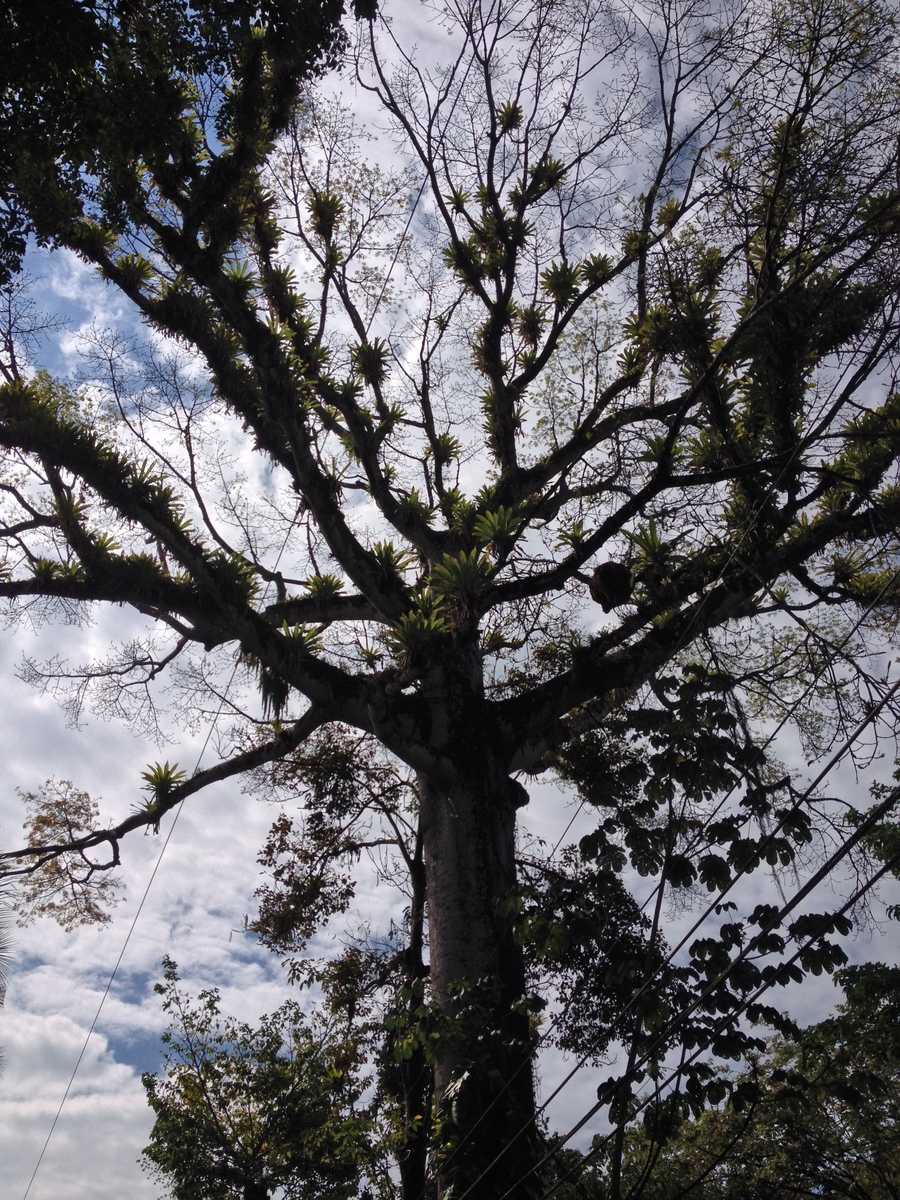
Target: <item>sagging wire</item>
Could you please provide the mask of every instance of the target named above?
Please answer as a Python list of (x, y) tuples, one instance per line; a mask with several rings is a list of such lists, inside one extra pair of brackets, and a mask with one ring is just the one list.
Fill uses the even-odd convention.
[[(857, 737), (886, 705), (900, 684), (895, 684), (845, 742), (843, 747), (814, 781), (808, 790), (782, 818), (760, 845), (767, 846), (781, 830), (786, 820), (796, 812), (811, 792), (831, 770), (834, 764), (850, 750)], [(855, 635), (889, 589), (900, 577), (899, 568), (881, 587), (840, 642), (828, 646), (834, 662)], [(527, 1064), (523, 1062), (513, 1073), (451, 1153), (445, 1167), (456, 1157), (481, 1123), (489, 1114), (506, 1093)], [(763, 754), (787, 724), (815, 686), (815, 680), (811, 680), (759, 748)], [(695, 924), (690, 932), (671, 953), (662, 966), (670, 965), (673, 957), (684, 945), (747, 870), (741, 868), (718, 898)], [(586, 1056), (576, 1066), (534, 1114), (538, 1117), (587, 1062)], [(551, 1035), (563, 1015), (560, 1010), (539, 1037), (529, 1061)], [(659, 881), (640, 906), (639, 912), (643, 912), (655, 899), (660, 899), (666, 881), (664, 872)], [(584, 808), (586, 801), (582, 798), (575, 813), (554, 845), (554, 854)], [(724, 795), (710, 815), (710, 821), (720, 812), (739, 784), (735, 783)], [(720, 582), (727, 567), (739, 553), (740, 541), (722, 568), (714, 584)], [(632, 1005), (650, 985), (648, 980), (632, 1000)], [(687, 631), (693, 628), (699, 616), (699, 606)], [(613, 1027), (628, 1013), (626, 1008), (615, 1020)], [(770, 488), (771, 495), (788, 466)]]
[[(125, 938), (104, 990), (44, 1142), (22, 1198), (27, 1200), (58, 1123), (90, 1041), (139, 919), (176, 827), (183, 807), (179, 804), (161, 849), (130, 924)], [(239, 665), (236, 661), (222, 695), (218, 709), (211, 721), (192, 773), (196, 774), (207, 749), (216, 725), (223, 711)], [(272, 570), (276, 572), (302, 510), (302, 505), (298, 505)], [(272, 585), (270, 580), (266, 588)]]
[[(900, 679), (892, 686), (879, 703), (863, 719), (790, 808), (783, 813), (775, 826), (759, 845), (758, 850), (763, 853), (785, 825), (807, 800), (853, 745), (866, 727), (871, 724), (900, 688)], [(726, 888), (720, 890), (700, 917), (658, 968), (657, 974), (673, 963), (675, 957), (749, 869), (745, 865), (734, 875)], [(522, 1136), (587, 1063), (589, 1056), (584, 1055), (551, 1094), (537, 1109), (533, 1118), (529, 1118), (513, 1137), (512, 1142)], [(821, 871), (828, 871), (854, 847), (872, 822), (871, 815), (811, 879), (820, 882)], [(726, 971), (702, 992), (696, 1002), (660, 1034), (660, 1038), (668, 1037), (677, 1030), (679, 1022), (691, 1015), (710, 991), (728, 976)], [(609, 1029), (613, 1030), (625, 1019), (652, 984), (654, 980), (646, 980), (610, 1024)], [(900, 795), (899, 788), (893, 790), (889, 799), (873, 811), (876, 815), (874, 820), (879, 820)], [(458, 1199), (463, 1200), (506, 1153), (505, 1148), (484, 1170), (475, 1182)], [(809, 880), (790, 902), (791, 908), (805, 896), (810, 885)], [(597, 1105), (565, 1139), (573, 1135), (602, 1105)], [(744, 958), (751, 944), (729, 965), (728, 972)], [(658, 894), (661, 884), (650, 895)], [(631, 1069), (639, 1069), (641, 1062)], [(467, 1138), (473, 1134), (469, 1130)]]
[[(769, 928), (774, 928), (803, 899), (826, 878), (831, 871), (875, 826), (900, 799), (900, 787), (895, 787), (889, 795), (857, 828), (848, 840), (782, 909)], [(668, 1037), (699, 1005), (712, 988), (728, 978), (729, 973), (753, 948), (753, 943), (766, 934), (765, 928), (744, 949), (741, 953), (704, 991), (695, 1003), (664, 1030), (655, 1044), (632, 1068), (632, 1073), (641, 1069), (662, 1039)], [(900, 852), (889, 858), (870, 879), (861, 884), (841, 907), (830, 915), (831, 921), (837, 921), (852, 909), (887, 874), (900, 865)], [(553, 1150), (516, 1182), (516, 1187), (542, 1166), (583, 1127), (585, 1123), (611, 1100), (611, 1096), (604, 1094), (570, 1129)], [(714, 1028), (713, 1034), (721, 1032), (738, 1016), (745, 1012), (780, 981), (774, 976), (761, 985), (734, 1010), (722, 1018)], [(632, 1117), (637, 1115), (660, 1094), (665, 1087), (683, 1074), (684, 1069), (706, 1052), (702, 1045), (685, 1059), (632, 1113)], [(581, 1170), (594, 1154), (616, 1133), (618, 1125), (572, 1169), (541, 1196), (539, 1200), (546, 1200), (566, 1181)], [(781, 970), (794, 965), (820, 937), (821, 933), (813, 933), (782, 965)], [(514, 1189), (508, 1189), (497, 1200), (506, 1200)], [(470, 1193), (471, 1188), (459, 1196), (461, 1200)], [(627, 1076), (618, 1082), (627, 1082)]]

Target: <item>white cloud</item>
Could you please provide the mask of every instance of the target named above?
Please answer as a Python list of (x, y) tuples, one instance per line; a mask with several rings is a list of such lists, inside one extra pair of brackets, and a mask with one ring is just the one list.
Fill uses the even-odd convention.
[[(159, 1191), (134, 1163), (150, 1132), (153, 1117), (146, 1104), (138, 1075), (128, 1066), (115, 1060), (104, 1037), (95, 1034), (88, 1043), (77, 1075), (30, 1190), (28, 1200), (83, 1200), (88, 1193), (97, 1200), (119, 1200), (125, 1194), (137, 1200), (152, 1200)], [(4, 1196), (14, 1200), (24, 1196), (85, 1039), (86, 1028), (68, 1017), (19, 1011), (11, 1004), (2, 1021), (2, 1038), (5, 1051), (5, 1069), (0, 1085), (0, 1162), (2, 1166)]]
[[(235, 782), (191, 799), (183, 811), (145, 904), (28, 1200), (122, 1200), (149, 1200), (159, 1192), (135, 1164), (153, 1121), (129, 1055), (145, 1055), (165, 1024), (152, 988), (164, 952), (177, 959), (186, 989), (220, 986), (226, 1009), (249, 1021), (279, 1005), (286, 992), (279, 964), (233, 932), (251, 906), (258, 875), (255, 856), (275, 811), (243, 795)], [(0, 1080), (0, 1175), (4, 1182), (4, 1200), (19, 1200), (27, 1185), (162, 846), (162, 837), (135, 836), (123, 846), (123, 869), (129, 892), (109, 928), (65, 932), (46, 921), (14, 934), (18, 959), (0, 1021), (0, 1046), (5, 1047), (6, 1069)], [(115, 609), (86, 629), (46, 627), (36, 639), (24, 628), (0, 642), (5, 718), (0, 735), (5, 770), (0, 799), (0, 846), (17, 843), (22, 812), (14, 788), (35, 789), (46, 777), (67, 778), (103, 800), (102, 811), (111, 821), (125, 816), (139, 795), (141, 769), (160, 755), (154, 744), (93, 718), (80, 733), (67, 727), (56, 704), (14, 680), (15, 663), (24, 648), (45, 657), (57, 650), (81, 663), (135, 626), (132, 618)], [(75, 372), (80, 337), (89, 324), (139, 326), (127, 304), (73, 255), (58, 254), (44, 260), (44, 290), (52, 307), (64, 304), (73, 321), (48, 354), (48, 365), (63, 374)], [(523, 819), (552, 846), (575, 810), (544, 785), (536, 785)], [(583, 1069), (550, 1107), (551, 1121), (563, 1128), (594, 1102), (599, 1072)], [(374, 937), (385, 934), (399, 901), (369, 880), (361, 890), (359, 908), (368, 916)], [(800, 1020), (815, 1019), (838, 998), (828, 979), (788, 993), (791, 1009)], [(423, 22), (417, 36), (426, 46), (441, 36), (425, 8), (406, 5), (397, 20)], [(549, 1056), (542, 1066), (542, 1095), (547, 1097), (573, 1064), (560, 1056)], [(174, 746), (162, 752), (192, 770), (202, 743), (180, 732)], [(851, 956), (896, 957), (896, 929), (893, 925), (883, 946), (851, 943)], [(252, 479), (266, 469), (259, 455), (248, 455), (245, 440), (232, 446)], [(694, 914), (682, 913), (670, 925), (674, 942), (690, 927)], [(354, 522), (371, 524), (371, 505), (360, 499)], [(588, 815), (582, 810), (567, 838), (574, 840), (587, 828)], [(778, 895), (770, 880), (760, 875), (751, 889)], [(635, 889), (640, 899), (651, 892), (651, 881), (642, 880)]]
[[(160, 960), (166, 952), (178, 960), (187, 989), (221, 985), (225, 1007), (251, 1021), (282, 1002), (287, 990), (277, 960), (231, 932), (251, 906), (258, 873), (254, 858), (274, 813), (245, 795), (233, 784), (220, 786), (190, 801), (181, 816), (131, 937), (28, 1200), (82, 1200), (88, 1188), (93, 1200), (149, 1199), (159, 1191), (135, 1165), (152, 1123), (138, 1073), (128, 1059), (137, 1056), (145, 1068), (166, 1022), (151, 987), (161, 974)], [(6, 1068), (0, 1080), (0, 1160), (4, 1200), (23, 1196), (148, 881), (169, 825), (160, 836), (128, 838), (122, 852), (127, 895), (107, 928), (84, 928), (68, 933), (47, 919), (13, 931), (14, 960), (5, 1006), (0, 1012), (0, 1046), (5, 1049)], [(156, 747), (115, 725), (89, 718), (81, 732), (68, 728), (57, 705), (13, 678), (20, 649), (37, 644), (42, 655), (67, 646), (73, 661), (81, 661), (122, 631), (122, 614), (113, 614), (112, 630), (106, 621), (89, 630), (47, 626), (36, 639), (24, 629), (0, 642), (0, 666), (5, 682), (5, 721), (0, 730), (0, 747), (6, 766), (0, 798), (0, 844), (8, 848), (21, 840), (22, 808), (14, 788), (35, 789), (48, 777), (67, 778), (99, 798), (105, 819), (120, 820), (140, 795), (140, 771), (158, 756)], [(175, 754), (193, 769), (202, 743), (188, 737)]]

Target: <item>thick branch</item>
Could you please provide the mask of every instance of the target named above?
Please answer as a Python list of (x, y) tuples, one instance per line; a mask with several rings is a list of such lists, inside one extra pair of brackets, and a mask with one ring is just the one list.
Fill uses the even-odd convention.
[(280, 731), (270, 741), (196, 773), (189, 780), (173, 785), (116, 826), (103, 830), (96, 830), (65, 843), (40, 844), (0, 854), (0, 863), (25, 864), (0, 868), (0, 879), (34, 874), (49, 862), (63, 854), (73, 852), (84, 854), (98, 846), (109, 845), (114, 852), (109, 864), (95, 865), (97, 869), (109, 869), (118, 864), (118, 846), (122, 838), (137, 829), (151, 828), (157, 831), (162, 817), (192, 795), (215, 783), (243, 774), (260, 766), (283, 759), (295, 750), (320, 726), (333, 718), (327, 711), (313, 706), (296, 722), (288, 728)]

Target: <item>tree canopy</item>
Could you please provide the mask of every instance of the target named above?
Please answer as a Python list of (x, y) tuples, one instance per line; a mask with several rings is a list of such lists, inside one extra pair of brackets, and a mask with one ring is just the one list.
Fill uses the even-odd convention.
[[(549, 1040), (594, 1065), (619, 1049), (619, 1069), (600, 1084), (597, 1104), (622, 1132), (634, 1088), (648, 1080), (696, 1113), (722, 1086), (708, 1053), (734, 1058), (763, 1048), (754, 1020), (786, 1029), (769, 989), (843, 963), (837, 944), (882, 866), (871, 852), (897, 791), (848, 825), (839, 806), (777, 764), (765, 730), (791, 721), (810, 760), (895, 716), (894, 691), (879, 657), (895, 628), (898, 599), (900, 400), (897, 384), (900, 217), (896, 8), (876, 0), (634, 4), (597, 0), (454, 0), (409, 12), (360, 4), (342, 27), (337, 3), (58, 2), (74, 34), (51, 56), (34, 5), (8, 5), (0, 93), (0, 221), (5, 269), (16, 269), (26, 239), (75, 252), (131, 301), (151, 331), (143, 360), (113, 334), (94, 336), (90, 386), (55, 381), (17, 358), (13, 307), (0, 403), (2, 595), (13, 614), (124, 603), (145, 619), (144, 633), (100, 664), (28, 663), (34, 683), (152, 731), (164, 677), (185, 713), (228, 700), (234, 753), (190, 776), (170, 762), (147, 768), (144, 799), (125, 822), (105, 827), (85, 799), (82, 823), (62, 822), (52, 794), (31, 811), (28, 844), (3, 856), (9, 872), (86, 905), (133, 829), (157, 829), (175, 807), (208, 785), (238, 776), (302, 809), (279, 817), (266, 844), (258, 933), (304, 976), (303, 949), (314, 930), (352, 905), (359, 860), (367, 851), (406, 894), (407, 915), (388, 945), (353, 946), (318, 972), (329, 1003), (364, 1025), (405, 1133), (397, 1158), (404, 1196), (540, 1196), (544, 1143), (534, 1097), (534, 1051)], [(575, 788), (593, 827), (575, 846), (541, 847), (520, 832), (534, 777)], [(708, 924), (684, 949), (666, 942), (666, 907), (709, 893)], [(775, 902), (738, 907), (741, 877), (763, 868), (810, 881)], [(852, 858), (860, 882), (834, 907), (810, 912), (812, 885)], [(328, 69), (340, 70), (356, 100), (347, 108)], [(432, 58), (416, 39), (430, 27), (441, 42)], [(639, 875), (656, 885), (648, 904), (632, 887)], [(546, 999), (561, 1007), (540, 1033)]]
[(371, 1141), (371, 1116), (360, 1100), (358, 1048), (334, 1030), (308, 1022), (297, 1003), (287, 1003), (255, 1028), (222, 1016), (218, 992), (206, 990), (194, 1002), (180, 989), (176, 963), (166, 958), (164, 982), (155, 986), (172, 1024), (163, 1037), (165, 1047), (163, 1075), (145, 1074), (142, 1079), (156, 1119), (145, 1155), (146, 1165), (162, 1182), (170, 1184), (174, 1200), (268, 1200), (271, 1195), (337, 1200), (356, 1194), (361, 1173), (379, 1166)]
[(898, 969), (871, 964), (838, 973), (847, 996), (835, 1015), (804, 1030), (797, 1041), (776, 1040), (745, 1079), (745, 1102), (740, 1112), (729, 1106), (684, 1123), (665, 1145), (654, 1144), (646, 1129), (631, 1130), (624, 1174), (630, 1193), (661, 1200), (688, 1195), (701, 1199), (779, 1195), (837, 1197), (886, 1200), (897, 1195), (900, 1154), (900, 1053), (897, 993)]

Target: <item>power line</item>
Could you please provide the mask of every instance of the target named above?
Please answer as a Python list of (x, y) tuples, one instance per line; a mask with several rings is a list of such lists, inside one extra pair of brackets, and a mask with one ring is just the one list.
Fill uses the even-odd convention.
[[(92, 1035), (129, 943), (146, 900), (182, 811), (179, 806), (131, 923), (72, 1072), (22, 1199), (27, 1198), (40, 1167)], [(413, 202), (402, 234), (386, 274), (366, 331), (370, 326), (387, 287), (428, 180), (426, 175)], [(236, 662), (212, 722), (194, 768), (196, 774), (210, 740), (215, 725), (224, 708), (227, 696), (239, 665)], [(272, 570), (276, 571), (302, 508), (298, 505)]]
[[(893, 685), (875, 708), (871, 709), (809, 786), (807, 790), (783, 816), (760, 844), (761, 851), (771, 844), (789, 818), (795, 813), (854, 743), (859, 735), (887, 704), (900, 685), (899, 681)], [(746, 866), (738, 870), (728, 885), (716, 898), (660, 966), (660, 971), (671, 964), (675, 956), (740, 879), (750, 868)], [(882, 587), (840, 642), (827, 645), (835, 660), (874, 609), (881, 597), (900, 575), (898, 570)], [(491, 1101), (449, 1156), (446, 1166), (456, 1158), (477, 1128), (507, 1092), (525, 1066), (524, 1061), (511, 1075), (500, 1091)], [(814, 678), (807, 685), (760, 747), (762, 753), (769, 747), (815, 686)], [(585, 1055), (538, 1109), (536, 1115), (540, 1115), (587, 1062)], [(609, 1028), (614, 1029), (650, 986), (651, 980), (646, 980), (627, 1007), (617, 1015)], [(655, 897), (660, 898), (666, 881), (665, 869), (657, 884), (641, 904), (639, 911), (645, 910)], [(531, 1057), (549, 1037), (563, 1015), (560, 1010), (540, 1036)], [(735, 782), (708, 816), (707, 822), (718, 814), (738, 786)], [(583, 800), (554, 847), (554, 853), (585, 805)], [(622, 940), (621, 936), (609, 951), (611, 955)]]
[[(125, 938), (103, 993), (43, 1145), (23, 1196), (23, 1200), (27, 1199), (56, 1127), (87, 1048), (144, 906), (183, 809), (179, 805), (129, 927)], [(223, 710), (239, 665), (236, 661), (222, 695), (218, 709), (209, 726), (193, 770), (195, 776), (207, 749), (214, 729)], [(273, 573), (277, 568), (285, 551), (301, 510), (298, 506), (273, 567)], [(266, 586), (266, 591), (271, 584), (271, 580)]]
[[(696, 606), (687, 625), (680, 638), (681, 649), (688, 644), (688, 640), (699, 622), (703, 607), (709, 599), (713, 590), (722, 580), (729, 566), (735, 561), (744, 542), (749, 535), (749, 531), (745, 529), (721, 566), (716, 577), (711, 583), (707, 592)], [(527, 1064), (523, 1062), (511, 1075), (499, 1092), (485, 1108), (460, 1142), (453, 1150), (444, 1166), (444, 1170), (460, 1152), (482, 1122), (506, 1093)], [(756, 509), (756, 515), (762, 512), (765, 506), (771, 498), (792, 464), (799, 455), (801, 447), (797, 446), (776, 477), (771, 483), (764, 496), (759, 502)], [(585, 805), (585, 799), (581, 799), (576, 811), (557, 840), (551, 852), (550, 858), (555, 854), (564, 838), (579, 816)], [(806, 690), (791, 707), (778, 727), (762, 747), (764, 751), (805, 697), (813, 685), (811, 683)], [(845, 645), (866, 616), (871, 612), (880, 597), (881, 592), (858, 619), (856, 624), (841, 646)], [(549, 1035), (561, 1015), (557, 1014), (550, 1026), (541, 1036), (528, 1060), (530, 1062), (540, 1045)], [(658, 884), (643, 903), (640, 912), (644, 909), (664, 886), (665, 878), (664, 873)], [(734, 784), (721, 800), (716, 812), (720, 810), (734, 790)], [(580, 1063), (560, 1086), (564, 1086), (580, 1068)], [(501, 935), (494, 948), (495, 952), (508, 930), (509, 924)], [(558, 1088), (546, 1103), (538, 1109), (538, 1115), (554, 1097), (558, 1092)], [(889, 585), (885, 584), (882, 591)], [(835, 654), (840, 653), (837, 648)]]
[(405, 226), (399, 240), (378, 296), (373, 307), (369, 320), (365, 328), (366, 338), (376, 317), (378, 308), (386, 292), (391, 275), (399, 257), (407, 234), (410, 228), (418, 206), (428, 182), (428, 175), (426, 174), (411, 205)]
[[(760, 851), (769, 845), (792, 814), (796, 812), (854, 743), (864, 728), (873, 721), (900, 687), (899, 679), (872, 711), (866, 715), (840, 749), (834, 753), (825, 766), (792, 807), (783, 814), (774, 829), (760, 844)], [(900, 795), (899, 787), (870, 816), (812, 878), (808, 881), (785, 907), (787, 913), (823, 878), (822, 872), (828, 873), (858, 842), (870, 825), (878, 820)], [(745, 867), (736, 873), (726, 888), (720, 891), (703, 914), (658, 968), (657, 974), (673, 963), (675, 956), (732, 889), (739, 878), (748, 871)], [(695, 1011), (714, 987), (727, 978), (727, 971), (705, 988), (693, 1005), (665, 1028), (654, 1043), (655, 1047), (677, 1030), (679, 1024)], [(586, 1065), (588, 1056), (584, 1056), (535, 1112), (536, 1119)], [(610, 1024), (610, 1030), (615, 1029), (650, 987), (653, 980), (648, 978)], [(482, 1172), (478, 1178), (458, 1199), (463, 1200), (507, 1152), (505, 1148)], [(753, 942), (729, 965), (728, 971), (745, 958)], [(533, 1124), (532, 1117), (514, 1135), (513, 1142)], [(571, 1131), (566, 1140), (598, 1109), (598, 1105)], [(647, 1053), (632, 1069), (637, 1070), (648, 1057)]]
[[(179, 819), (182, 809), (180, 805), (176, 812), (148, 881), (146, 885), (109, 978), (56, 1112), (23, 1196), (23, 1200), (27, 1199), (51, 1140), (81, 1063), (133, 934), (147, 898)], [(220, 708), (209, 728), (194, 769), (195, 774), (209, 742), (215, 723), (224, 705), (224, 698)], [(237, 669), (235, 663), (229, 686)]]
[[(729, 964), (712, 980), (708, 982), (690, 1006), (658, 1033), (656, 1039), (632, 1068), (632, 1072), (639, 1070), (664, 1044), (703, 1003), (719, 984), (726, 981), (738, 964), (745, 961), (764, 938), (783, 923), (784, 919), (824, 881), (834, 869), (884, 817), (900, 798), (900, 786), (896, 786), (888, 795), (854, 830), (846, 840), (794, 894), (773, 917), (760, 927), (760, 932), (753, 936)], [(756, 1001), (761, 993), (778, 982), (773, 977), (754, 993), (750, 1000), (742, 1001), (740, 1009), (726, 1014), (717, 1027), (720, 1032), (740, 1011)], [(563, 1144), (606, 1102), (600, 1100), (572, 1129), (563, 1140)], [(806, 948), (823, 935), (816, 933), (806, 944)], [(877, 879), (883, 874), (881, 870), (875, 874)], [(837, 915), (846, 911), (843, 907)], [(864, 886), (870, 887), (871, 881)]]
[[(833, 921), (844, 915), (890, 871), (894, 870), (900, 863), (900, 852), (887, 860), (872, 877), (859, 887), (841, 907), (830, 916)], [(762, 984), (750, 997), (743, 1000), (738, 1008), (721, 1019), (716, 1028), (716, 1032), (720, 1032), (736, 1017), (745, 1012), (779, 981), (774, 978)], [(701, 1046), (679, 1065), (677, 1069), (645, 1099), (631, 1115), (636, 1116), (667, 1086), (680, 1076), (686, 1067), (698, 1059), (706, 1050)], [(591, 1156), (617, 1132), (621, 1123), (608, 1134), (583, 1159), (548, 1191), (542, 1194), (540, 1200), (546, 1200), (574, 1174), (579, 1173)], [(554, 1148), (554, 1153), (580, 1129), (587, 1120), (608, 1102), (610, 1098), (606, 1097), (592, 1107), (567, 1134), (562, 1143)], [(812, 934), (783, 965), (790, 966), (797, 962), (818, 938), (820, 934)], [(891, 804), (895, 803), (900, 795), (900, 787), (892, 791)], [(553, 1154), (547, 1156), (528, 1173), (536, 1172)], [(499, 1200), (503, 1200), (511, 1194), (511, 1189), (501, 1195)], [(518, 1181), (516, 1186), (529, 1176), (525, 1175)], [(640, 1068), (636, 1063), (633, 1071)]]

